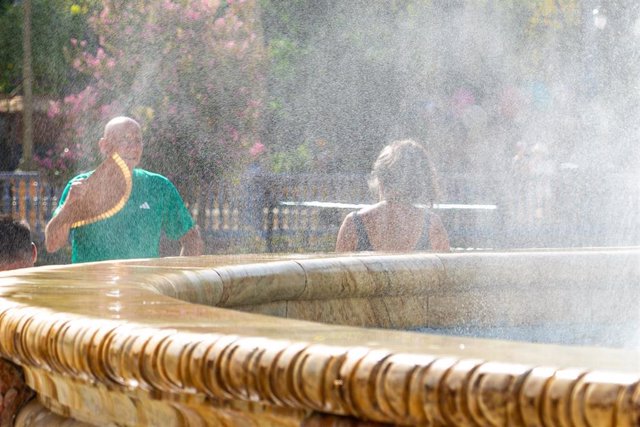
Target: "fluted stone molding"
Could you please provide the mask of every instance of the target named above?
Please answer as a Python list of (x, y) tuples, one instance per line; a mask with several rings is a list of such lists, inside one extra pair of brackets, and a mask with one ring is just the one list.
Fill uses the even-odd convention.
[(334, 416), (400, 425), (463, 426), (636, 426), (640, 424), (640, 353), (635, 349), (586, 348), (431, 335), (380, 328), (448, 325), (463, 322), (528, 324), (534, 320), (601, 322), (614, 320), (599, 313), (601, 309), (625, 310), (625, 322), (637, 322), (640, 270), (640, 250), (597, 251), (336, 256), (332, 254), (308, 256), (212, 256), (114, 262), (35, 268), (0, 274), (0, 355), (23, 367), (28, 385), (38, 393), (38, 399), (22, 411), (16, 425), (71, 425), (68, 416), (78, 424), (143, 426), (224, 425), (341, 425)]

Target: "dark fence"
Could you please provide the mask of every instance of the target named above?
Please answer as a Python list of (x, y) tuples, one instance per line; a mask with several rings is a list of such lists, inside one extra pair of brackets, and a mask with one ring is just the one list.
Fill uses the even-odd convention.
[[(505, 176), (490, 177), (468, 174), (449, 176), (441, 182), (442, 190), (441, 202), (435, 208), (448, 230), (453, 247), (459, 249), (501, 249), (531, 247), (626, 246), (640, 245), (640, 182), (635, 174), (607, 174), (570, 170), (547, 175)], [(222, 181), (202, 186), (199, 197), (189, 207), (200, 226), (207, 243), (207, 252), (276, 252), (329, 251), (333, 249), (339, 225), (346, 214), (356, 208), (349, 205), (372, 203), (376, 199), (369, 193), (365, 175), (299, 175), (254, 174), (245, 176), (239, 181)], [(0, 173), (0, 211), (25, 219), (30, 223), (36, 240), (42, 243), (45, 224), (57, 204), (61, 189), (48, 186), (36, 173)]]
[(222, 181), (203, 186), (198, 201), (190, 206), (212, 251), (264, 251), (268, 252), (327, 251), (332, 250), (339, 225), (342, 220), (343, 209), (301, 205), (300, 202), (321, 202), (368, 203), (372, 201), (369, 195), (365, 178), (361, 175), (319, 175), (254, 174), (243, 177), (240, 182)]
[(635, 174), (615, 173), (591, 170), (568, 169), (544, 176), (530, 176), (512, 180), (513, 188), (505, 190), (505, 218), (504, 225), (505, 235), (502, 239), (502, 246), (523, 247), (578, 247), (601, 246), (635, 246), (640, 244), (640, 177)]
[(0, 213), (10, 214), (18, 218), (26, 220), (30, 224), (35, 240), (43, 241), (44, 229), (47, 221), (58, 203), (59, 192), (57, 188), (46, 185), (37, 172), (0, 172)]

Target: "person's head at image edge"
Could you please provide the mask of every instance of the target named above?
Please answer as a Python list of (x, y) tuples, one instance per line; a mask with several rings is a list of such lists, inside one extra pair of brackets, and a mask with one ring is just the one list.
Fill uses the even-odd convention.
[(31, 238), (31, 232), (27, 223), (16, 219), (8, 215), (2, 215), (0, 218), (0, 271), (4, 271), (24, 268), (33, 267), (37, 258), (37, 249)]

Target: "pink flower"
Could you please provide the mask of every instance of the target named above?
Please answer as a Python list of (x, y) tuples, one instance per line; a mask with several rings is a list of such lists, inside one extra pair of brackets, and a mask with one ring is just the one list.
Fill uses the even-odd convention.
[(170, 0), (165, 0), (163, 3), (163, 8), (168, 11), (173, 11), (177, 9), (178, 7), (178, 5), (174, 3)]
[(178, 110), (175, 104), (170, 104), (167, 108), (167, 113), (171, 115), (173, 115), (177, 114)]
[(214, 28), (218, 30), (220, 30), (225, 26), (225, 22), (224, 18), (219, 18), (215, 20), (214, 24)]
[(47, 111), (47, 115), (49, 118), (53, 118), (57, 116), (61, 113), (60, 103), (56, 101), (49, 101), (49, 107)]
[(108, 18), (110, 11), (108, 6), (105, 6), (99, 16), (101, 20), (106, 21), (108, 20)]
[(250, 148), (249, 152), (253, 157), (257, 157), (265, 151), (265, 146), (261, 142), (257, 142)]
[(101, 107), (100, 105), (99, 111), (101, 116), (106, 118), (111, 116), (111, 106), (109, 105), (102, 105)]
[(202, 0), (201, 2), (203, 7), (207, 10), (214, 11), (218, 9), (219, 5), (219, 0)]
[(189, 19), (194, 21), (199, 19), (200, 18), (200, 14), (197, 11), (193, 10), (188, 10), (187, 12), (186, 10), (185, 16)]
[(451, 99), (452, 107), (455, 113), (459, 115), (468, 107), (475, 104), (475, 97), (472, 91), (465, 87), (461, 87), (454, 92)]
[(240, 135), (237, 129), (233, 127), (230, 127), (228, 130), (232, 141), (238, 141), (240, 137)]

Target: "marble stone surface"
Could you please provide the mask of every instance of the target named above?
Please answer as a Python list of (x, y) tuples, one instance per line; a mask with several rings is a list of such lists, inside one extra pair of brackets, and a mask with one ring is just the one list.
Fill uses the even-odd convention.
[(623, 314), (629, 326), (639, 324), (640, 249), (615, 249), (596, 251), (576, 251), (446, 254), (296, 255), (252, 255), (120, 261), (64, 266), (50, 266), (0, 273), (0, 355), (23, 368), (26, 382), (38, 395), (19, 415), (16, 425), (38, 426), (58, 422), (140, 426), (227, 425), (346, 425), (341, 423), (386, 423), (396, 425), (635, 426), (640, 419), (640, 352), (636, 349), (569, 346), (426, 334), (389, 329), (422, 326), (478, 325), (482, 327), (507, 326), (549, 321), (599, 325), (613, 321), (600, 310)]

